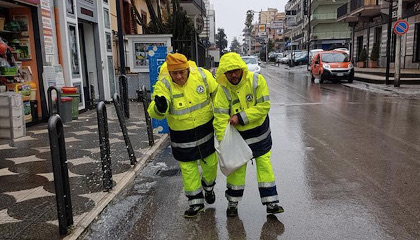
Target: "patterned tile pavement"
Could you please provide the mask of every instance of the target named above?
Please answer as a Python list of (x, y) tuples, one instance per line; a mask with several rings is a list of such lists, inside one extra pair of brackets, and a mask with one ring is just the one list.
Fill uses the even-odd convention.
[[(27, 129), (26, 137), (10, 140), (0, 139), (0, 239), (61, 239), (59, 235), (55, 195), (47, 123), (42, 123)], [(72, 203), (73, 207), (73, 218), (76, 225), (92, 210), (105, 195), (102, 188), (102, 171), (101, 167), (96, 110), (90, 110), (81, 114), (77, 120), (64, 124), (64, 131), (69, 172)], [(130, 164), (123, 136), (113, 104), (107, 104), (110, 143), (113, 179), (115, 185), (122, 181), (127, 171), (133, 168)], [(149, 150), (146, 126), (142, 103), (136, 102), (130, 102), (130, 117), (127, 121), (127, 127), (130, 139), (137, 159), (141, 158), (145, 152)], [(161, 135), (155, 135), (155, 142), (159, 139)]]

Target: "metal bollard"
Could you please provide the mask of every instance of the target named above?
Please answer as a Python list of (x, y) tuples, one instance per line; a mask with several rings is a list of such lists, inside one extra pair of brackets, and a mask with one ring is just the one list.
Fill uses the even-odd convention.
[(129, 109), (128, 90), (128, 80), (126, 76), (125, 75), (121, 75), (119, 78), (119, 87), (120, 95), (122, 99), (122, 102), (120, 103), (122, 111), (124, 114), (125, 118), (129, 118)]
[(73, 217), (70, 190), (65, 143), (65, 139), (64, 135), (63, 124), (61, 119), (59, 115), (55, 114), (49, 118), (48, 124), (48, 128), (52, 161), (54, 180), (55, 189), (57, 205), (57, 210), (59, 225), (59, 231), (60, 235), (67, 235), (69, 227), (73, 225)]
[[(61, 103), (61, 94), (59, 90), (54, 86), (50, 86), (47, 91), (48, 100), (49, 114), (50, 118), (53, 114), (59, 114), (59, 110)], [(56, 103), (56, 107), (57, 111), (55, 112), (53, 108), (52, 93), (52, 91), (55, 91), (57, 95)]]
[(113, 100), (114, 104), (117, 114), (119, 121), (123, 134), (129, 156), (130, 161), (131, 165), (135, 165), (136, 161), (137, 163), (134, 153), (127, 131), (125, 120), (120, 105), (120, 101), (119, 97), (117, 93), (115, 93), (113, 97)]
[(149, 115), (147, 110), (149, 106), (149, 104), (148, 93), (146, 88), (143, 84), (142, 89), (142, 94), (143, 104), (145, 115), (148, 136), (149, 146), (153, 146), (154, 145), (154, 141), (153, 130), (150, 116)]
[(109, 135), (107, 115), (105, 103), (102, 100), (97, 106), (97, 115), (99, 134), (100, 149), (103, 174), (103, 186), (106, 192), (113, 188), (112, 174), (111, 161), (110, 152)]

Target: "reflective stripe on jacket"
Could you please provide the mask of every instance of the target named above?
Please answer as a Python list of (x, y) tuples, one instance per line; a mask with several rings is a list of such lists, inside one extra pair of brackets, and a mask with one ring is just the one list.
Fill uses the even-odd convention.
[[(221, 141), (224, 135), (226, 125), (232, 115), (238, 114), (243, 121), (243, 125), (239, 124), (235, 126), (253, 151), (254, 158), (260, 156), (266, 153), (270, 150), (272, 145), (271, 134), (269, 123), (268, 113), (270, 108), (270, 102), (268, 89), (266, 81), (262, 75), (248, 71), (247, 66), (237, 53), (228, 53), (223, 56), (225, 59), (219, 67), (216, 74), (216, 80), (219, 84), (219, 90), (216, 94), (214, 102), (214, 126), (217, 139)], [(239, 68), (243, 70), (242, 78), (239, 84), (234, 85), (229, 82), (224, 73)]]
[(161, 69), (158, 80), (154, 87), (152, 99), (157, 95), (166, 97), (169, 107), (165, 113), (160, 113), (157, 109), (153, 100), (147, 110), (152, 118), (161, 119), (166, 117), (170, 131), (171, 144), (174, 157), (180, 161), (190, 161), (203, 159), (214, 152), (214, 131), (212, 126), (213, 118), (213, 109), (212, 98), (217, 89), (217, 84), (210, 72), (204, 69), (198, 68), (193, 61), (189, 61), (189, 74), (187, 82), (182, 86), (175, 84), (172, 80), (164, 64)]

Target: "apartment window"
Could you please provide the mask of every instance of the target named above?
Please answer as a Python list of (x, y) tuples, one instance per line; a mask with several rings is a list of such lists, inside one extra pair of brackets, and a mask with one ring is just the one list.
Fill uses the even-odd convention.
[[(144, 26), (147, 26), (147, 13), (145, 11), (141, 11), (140, 15), (141, 13), (142, 22)], [(144, 27), (142, 27), (142, 33), (145, 34), (146, 32)]]
[(131, 10), (131, 5), (128, 3), (124, 1), (123, 2), (123, 21), (124, 27), (123, 25), (124, 33), (127, 34), (132, 34), (132, 27)]
[(137, 28), (136, 17), (134, 8), (131, 8), (131, 17), (132, 21), (131, 30), (132, 34), (138, 34)]
[(414, 41), (413, 48), (414, 46), (413, 58), (413, 62), (420, 62), (420, 23), (416, 23), (415, 26)]

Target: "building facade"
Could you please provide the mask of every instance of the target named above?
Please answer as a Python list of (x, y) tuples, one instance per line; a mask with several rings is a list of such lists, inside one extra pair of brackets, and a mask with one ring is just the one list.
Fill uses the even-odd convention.
[[(345, 48), (349, 49), (350, 40), (350, 36), (351, 32), (349, 26), (345, 23), (337, 22), (337, 9), (348, 0), (331, 0), (327, 1), (317, 0), (311, 0), (310, 12), (311, 30), (311, 49), (323, 49), (325, 50), (337, 48)], [(305, 29), (309, 28), (308, 27), (308, 20), (305, 24)]]
[[(352, 31), (351, 41), (353, 46), (351, 54), (357, 63), (362, 48), (366, 48), (368, 56), (371, 55), (374, 43), (379, 46), (379, 57), (378, 64), (381, 68), (386, 66), (387, 57), (386, 53), (388, 36), (388, 26), (390, 5), (388, 1), (380, 0), (350, 0), (340, 7), (337, 13), (338, 21), (346, 23), (351, 27)], [(413, 0), (403, 0), (402, 9), (402, 19), (407, 20), (409, 24), (409, 29), (407, 33), (403, 35), (401, 43), (401, 67), (411, 69), (420, 69), (420, 2)], [(396, 36), (391, 28), (390, 49), (390, 57), (391, 67), (394, 67), (396, 44)], [(397, 19), (397, 2), (395, 0), (391, 10), (392, 14), (392, 19), (391, 26), (394, 25)]]

